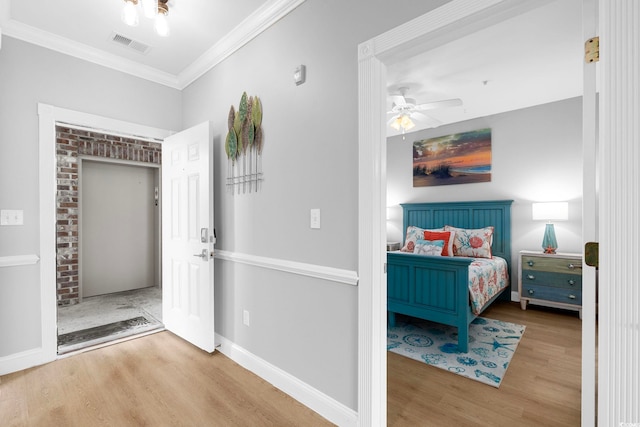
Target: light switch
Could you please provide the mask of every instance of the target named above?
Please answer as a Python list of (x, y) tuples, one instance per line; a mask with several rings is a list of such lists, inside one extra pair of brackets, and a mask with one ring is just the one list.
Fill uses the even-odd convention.
[(321, 225), (320, 216), (320, 209), (311, 209), (310, 212), (310, 228), (315, 229), (320, 229), (320, 223)]
[(0, 225), (4, 226), (17, 225), (24, 225), (24, 214), (23, 210), (0, 210)]

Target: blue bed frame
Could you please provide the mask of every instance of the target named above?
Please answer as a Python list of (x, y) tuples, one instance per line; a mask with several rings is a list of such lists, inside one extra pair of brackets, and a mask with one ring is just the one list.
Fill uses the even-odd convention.
[[(388, 252), (387, 257), (387, 307), (390, 325), (394, 326), (396, 313), (458, 327), (458, 347), (461, 352), (468, 352), (469, 325), (477, 316), (471, 312), (468, 284), (468, 268), (473, 258), (417, 255), (399, 252)], [(401, 204), (403, 211), (403, 231), (411, 225), (427, 229), (436, 229), (448, 225), (460, 228), (473, 229), (494, 226), (492, 254), (506, 259), (510, 274), (511, 270), (511, 208), (512, 200), (497, 200), (497, 201)], [(486, 303), (485, 308), (498, 298), (510, 300), (510, 285)]]

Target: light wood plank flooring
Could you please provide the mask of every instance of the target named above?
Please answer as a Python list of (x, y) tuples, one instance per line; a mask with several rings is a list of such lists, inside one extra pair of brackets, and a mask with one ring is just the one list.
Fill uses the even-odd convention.
[[(167, 331), (70, 357), (42, 366), (0, 377), (0, 424), (4, 426), (249, 426), (318, 426), (331, 425), (325, 419), (233, 362), (219, 352), (209, 355), (196, 349)], [(388, 352), (388, 425), (397, 426), (580, 426), (581, 320), (573, 313), (531, 307), (523, 312), (517, 303), (495, 303), (483, 316), (523, 324), (528, 327), (500, 388), (494, 388)]]
[(388, 351), (388, 426), (580, 426), (581, 388), (581, 322), (576, 313), (529, 306), (525, 312), (521, 310), (518, 303), (495, 302), (482, 316), (526, 325), (526, 330), (499, 389), (424, 364)]
[(235, 363), (219, 352), (210, 355), (192, 346), (166, 331), (80, 354), (45, 365), (0, 377), (0, 426), (54, 426), (58, 427), (129, 426), (323, 426), (331, 425), (328, 421), (287, 395)]

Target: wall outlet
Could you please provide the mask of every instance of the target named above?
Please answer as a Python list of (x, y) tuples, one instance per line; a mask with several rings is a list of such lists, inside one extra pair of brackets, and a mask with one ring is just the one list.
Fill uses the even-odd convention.
[(246, 326), (250, 326), (250, 314), (248, 310), (243, 310), (243, 324)]

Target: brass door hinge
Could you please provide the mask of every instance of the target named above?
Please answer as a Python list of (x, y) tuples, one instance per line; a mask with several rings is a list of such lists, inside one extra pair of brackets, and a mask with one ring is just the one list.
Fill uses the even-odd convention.
[(585, 263), (589, 266), (599, 268), (599, 246), (598, 242), (587, 242), (585, 245)]
[(585, 43), (585, 63), (599, 62), (599, 37), (595, 37), (588, 39)]

